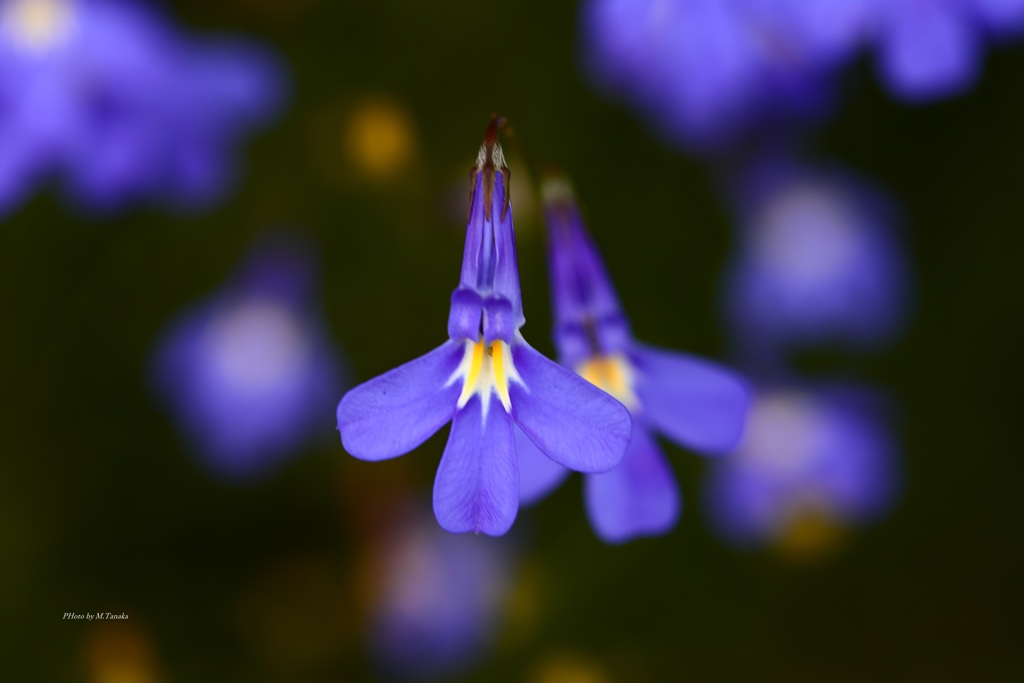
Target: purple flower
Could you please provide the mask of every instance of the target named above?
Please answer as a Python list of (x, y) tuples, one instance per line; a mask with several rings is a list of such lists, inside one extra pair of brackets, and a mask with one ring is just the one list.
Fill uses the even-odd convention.
[(1024, 27), (1024, 0), (875, 0), (876, 25), (875, 38), (878, 44), (882, 76), (890, 90), (903, 99), (912, 102), (928, 101), (960, 93), (968, 89), (976, 81), (981, 68), (982, 51), (987, 34), (998, 36), (1019, 33)]
[(896, 447), (885, 420), (880, 396), (862, 389), (844, 386), (810, 388), (783, 384), (762, 390), (754, 403), (743, 441), (734, 453), (716, 461), (709, 475), (706, 500), (713, 525), (726, 539), (741, 546), (775, 542), (795, 550), (813, 550), (813, 544), (829, 541), (834, 532), (843, 527), (875, 519), (889, 507), (895, 494), (897, 476)]
[(254, 479), (272, 472), (314, 436), (330, 424), (330, 409), (340, 387), (341, 371), (315, 303), (311, 256), (303, 245), (278, 239), (261, 242), (221, 292), (179, 317), (166, 332), (155, 356), (156, 390), (192, 443), (205, 468), (214, 475), (228, 480)]
[(697, 147), (721, 147), (762, 123), (813, 118), (826, 110), (832, 98), (826, 75), (851, 56), (866, 32), (871, 17), (867, 0), (830, 0), (826, 3), (791, 0), (591, 0), (583, 6), (584, 59), (596, 83), (610, 94), (632, 101), (665, 135)]
[(877, 3), (881, 0), (783, 0), (737, 0), (736, 4), (744, 7), (764, 25), (770, 28), (771, 35), (784, 36), (802, 54), (812, 61), (831, 67), (842, 65), (855, 55), (869, 33)]
[(858, 345), (871, 345), (890, 339), (901, 323), (907, 307), (907, 287), (904, 258), (887, 202), (872, 190), (842, 172), (803, 167), (790, 162), (772, 160), (757, 167), (743, 179), (737, 197), (740, 244), (729, 272), (726, 301), (730, 321), (742, 346), (775, 349), (784, 345), (842, 341)]
[(474, 536), (456, 536), (420, 522), (409, 525), (389, 543), (374, 574), (380, 581), (370, 625), (370, 651), (383, 672), (404, 679), (431, 679), (451, 676), (466, 668), (492, 644), (497, 633), (504, 604), (512, 587), (511, 559), (507, 548), (495, 546), (494, 541)]
[(663, 135), (692, 147), (718, 149), (766, 126), (780, 127), (813, 120), (828, 112), (835, 97), (835, 74), (864, 48), (877, 49), (882, 78), (891, 91), (907, 102), (924, 102), (963, 92), (977, 80), (985, 41), (1024, 33), (1024, 0), (590, 0), (584, 4), (582, 26), (585, 64), (595, 83), (610, 95), (630, 101)]
[(232, 175), (232, 152), (248, 129), (264, 122), (278, 107), (282, 82), (278, 67), (267, 55), (247, 44), (225, 43), (198, 44), (180, 37), (155, 13), (140, 4), (113, 0), (7, 0), (0, 8), (0, 212), (14, 208), (43, 179), (57, 176), (76, 201), (100, 209), (114, 209), (136, 200), (159, 200), (195, 206), (218, 199)]
[(964, 6), (971, 15), (990, 31), (997, 34), (1014, 34), (1024, 30), (1024, 0), (959, 0), (959, 4)]
[(902, 0), (897, 2), (882, 3), (880, 7), (877, 39), (879, 43), (880, 63), (883, 78), (889, 89), (906, 100), (917, 101), (940, 98), (966, 90), (976, 80), (980, 66), (982, 38), (964, 15), (961, 0)]
[[(557, 176), (546, 181), (544, 189), (555, 322), (555, 340), (561, 363), (618, 399), (631, 411), (634, 429), (623, 463), (609, 472), (587, 475), (585, 482), (586, 509), (595, 532), (608, 543), (619, 543), (637, 536), (662, 534), (673, 528), (680, 510), (680, 491), (670, 468), (652, 434), (657, 432), (686, 447), (708, 455), (731, 450), (741, 436), (748, 403), (747, 385), (736, 373), (697, 357), (643, 345), (632, 338), (627, 320), (598, 253), (584, 227), (569, 185)], [(535, 501), (558, 485), (569, 472), (541, 457), (525, 438), (519, 437), (522, 502)]]
[(460, 284), (452, 295), (448, 326), (449, 340), (429, 353), (349, 391), (337, 406), (338, 427), (345, 450), (360, 459), (375, 461), (402, 455), (417, 447), (450, 420), (453, 424), (434, 484), (434, 508), (438, 521), (447, 531), (503, 535), (513, 524), (519, 504), (517, 445), (513, 435), (517, 425), (545, 455), (561, 465), (583, 472), (606, 472), (621, 461), (632, 428), (629, 413), (618, 401), (542, 356), (525, 342), (519, 330), (524, 323), (508, 185), (510, 176), (497, 137), (497, 121), (492, 121), (472, 174), (473, 187)]

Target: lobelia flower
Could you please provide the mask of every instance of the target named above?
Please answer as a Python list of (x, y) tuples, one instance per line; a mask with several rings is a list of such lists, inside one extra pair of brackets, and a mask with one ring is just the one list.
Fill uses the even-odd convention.
[(630, 415), (621, 403), (538, 353), (526, 343), (519, 330), (525, 321), (521, 300), (510, 199), (507, 191), (510, 176), (497, 137), (497, 120), (492, 120), (471, 175), (473, 186), (460, 282), (451, 299), (447, 341), (429, 353), (348, 391), (337, 407), (338, 426), (345, 449), (357, 458), (373, 461), (403, 455), (418, 446), (449, 421), (453, 424), (436, 476), (433, 499), (436, 517), (442, 527), (451, 532), (472, 531), (501, 536), (513, 525), (519, 502), (516, 426), (552, 461), (581, 472), (608, 471), (623, 458), (631, 430)]
[[(585, 500), (588, 516), (596, 533), (606, 542), (617, 543), (637, 536), (662, 534), (673, 528), (680, 510), (680, 494), (676, 480), (653, 435), (657, 432), (686, 447), (708, 455), (732, 450), (741, 435), (748, 405), (748, 391), (744, 380), (730, 370), (696, 357), (644, 345), (634, 340), (602, 261), (581, 220), (571, 189), (563, 179), (554, 175), (543, 186), (546, 219), (549, 227), (549, 259), (555, 320), (554, 336), (561, 363), (620, 400), (630, 411), (635, 429), (622, 464), (608, 472), (585, 476)], [(522, 502), (530, 503), (549, 493), (569, 472), (544, 458), (522, 437), (517, 444), (520, 456)]]
[(342, 372), (316, 305), (312, 258), (306, 245), (277, 237), (260, 242), (222, 291), (175, 320), (164, 335), (154, 358), (156, 389), (174, 418), (191, 441), (205, 468), (219, 478), (235, 481), (255, 479), (275, 470), (330, 422), (330, 408), (341, 386)]
[(379, 668), (390, 677), (411, 680), (448, 678), (466, 669), (493, 644), (503, 615), (503, 608), (513, 588), (513, 562), (507, 547), (499, 547), (481, 537), (453, 535), (419, 521), (405, 526), (383, 549), (373, 575), (379, 580), (369, 626), (370, 651)]
[(665, 135), (694, 147), (716, 148), (731, 143), (757, 126), (810, 120), (827, 111), (833, 98), (828, 75), (853, 55), (871, 23), (870, 0), (830, 0), (826, 3), (800, 0), (590, 0), (584, 4), (582, 26), (586, 65), (596, 83), (612, 95), (625, 98), (640, 109)]
[(712, 523), (724, 538), (738, 545), (756, 545), (773, 541), (785, 549), (803, 552), (818, 550), (818, 546), (829, 543), (842, 527), (874, 520), (889, 508), (895, 495), (897, 475), (896, 447), (882, 411), (882, 396), (858, 387), (838, 385), (818, 387), (797, 386), (790, 383), (765, 388), (758, 393), (743, 441), (734, 453), (716, 462), (707, 479), (706, 500)]
[(875, 191), (841, 171), (801, 166), (792, 162), (772, 159), (754, 168), (741, 182), (735, 202), (739, 207), (738, 226), (740, 243), (727, 276), (725, 303), (730, 322), (745, 351), (776, 350), (788, 346), (837, 341), (867, 347), (889, 340), (899, 328), (907, 309), (906, 263), (888, 202)]
[(12, 209), (32, 191), (38, 182), (56, 176), (76, 202), (100, 209), (115, 209), (136, 200), (158, 200), (192, 206), (208, 203), (220, 197), (231, 175), (231, 154), (248, 129), (266, 121), (279, 106), (282, 78), (276, 63), (258, 49), (238, 42), (195, 43), (177, 35), (161, 17), (141, 4), (115, 0), (6, 0), (0, 7), (0, 212)]

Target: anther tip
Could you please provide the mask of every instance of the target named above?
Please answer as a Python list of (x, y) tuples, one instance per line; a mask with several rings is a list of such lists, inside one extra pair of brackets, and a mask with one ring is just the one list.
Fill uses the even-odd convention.
[(492, 114), (492, 115), (485, 133), (484, 142), (488, 145), (495, 145), (498, 141), (498, 130), (506, 125), (506, 118), (498, 114)]

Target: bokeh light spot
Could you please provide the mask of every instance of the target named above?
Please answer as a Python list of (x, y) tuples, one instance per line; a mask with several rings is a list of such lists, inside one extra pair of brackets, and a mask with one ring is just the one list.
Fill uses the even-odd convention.
[(83, 650), (87, 679), (90, 683), (157, 683), (160, 679), (157, 673), (154, 648), (148, 634), (132, 620), (134, 616), (130, 615), (128, 620), (114, 622), (94, 621), (86, 635)]
[(390, 179), (408, 168), (416, 154), (416, 136), (412, 116), (403, 105), (385, 98), (366, 98), (355, 105), (348, 114), (344, 128), (344, 147), (347, 161), (357, 173), (371, 180), (381, 181)]

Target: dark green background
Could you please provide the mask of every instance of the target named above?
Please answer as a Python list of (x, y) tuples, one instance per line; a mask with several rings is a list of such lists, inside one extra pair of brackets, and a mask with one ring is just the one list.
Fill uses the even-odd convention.
[[(0, 455), (2, 679), (6, 681), (83, 681), (80, 652), (87, 626), (60, 619), (65, 610), (124, 609), (146, 624), (167, 681), (372, 681), (364, 653), (358, 605), (338, 639), (304, 660), (272, 661), (237, 616), (240, 596), (266, 568), (303, 556), (338, 571), (325, 585), (345, 595), (363, 545), (375, 498), (358, 492), (410, 485), (425, 508), (444, 432), (414, 454), (386, 464), (359, 463), (344, 453), (329, 423), (321, 444), (269, 482), (240, 489), (205, 479), (149, 394), (145, 376), (148, 354), (166, 320), (219, 285), (257, 234), (272, 226), (302, 227), (321, 244), (325, 311), (357, 381), (366, 379), (441, 343), (461, 255), (462, 227), (441, 210), (443, 196), (469, 169), (491, 111), (507, 113), (534, 160), (557, 160), (572, 176), (639, 338), (714, 357), (727, 354), (716, 299), (732, 236), (729, 215), (709, 165), (660, 144), (626, 108), (602, 100), (584, 82), (577, 61), (576, 3), (468, 2), (315, 3), (293, 14), (238, 0), (228, 3), (176, 2), (172, 14), (189, 31), (230, 29), (253, 33), (280, 50), (293, 74), (293, 102), (280, 122), (248, 146), (240, 188), (222, 207), (198, 216), (171, 216), (150, 208), (110, 221), (77, 217), (51, 193), (43, 193), (0, 225)], [(607, 548), (594, 538), (584, 518), (578, 478), (517, 522), (540, 609), (518, 632), (513, 627), (469, 681), (523, 681), (548, 653), (567, 651), (597, 661), (614, 681), (1024, 681), (1021, 563), (1021, 263), (1024, 227), (1024, 53), (1007, 48), (990, 55), (982, 82), (969, 96), (927, 108), (904, 108), (887, 99), (867, 61), (845, 75), (847, 102), (810, 145), (817, 158), (838, 160), (889, 191), (903, 209), (917, 286), (914, 318), (900, 343), (874, 357), (814, 356), (803, 367), (819, 376), (862, 376), (891, 389), (900, 399), (907, 487), (887, 521), (857, 533), (836, 557), (797, 567), (771, 554), (738, 554), (712, 538), (698, 504), (703, 461), (668, 446), (688, 501), (680, 527), (666, 537)], [(375, 94), (389, 95), (410, 108), (418, 136), (417, 162), (400, 181), (384, 185), (338, 181), (325, 172), (315, 130), (322, 114)], [(528, 340), (551, 354), (545, 267), (536, 216), (516, 214)], [(316, 587), (290, 586), (278, 602), (281, 620), (313, 640), (326, 622)]]

